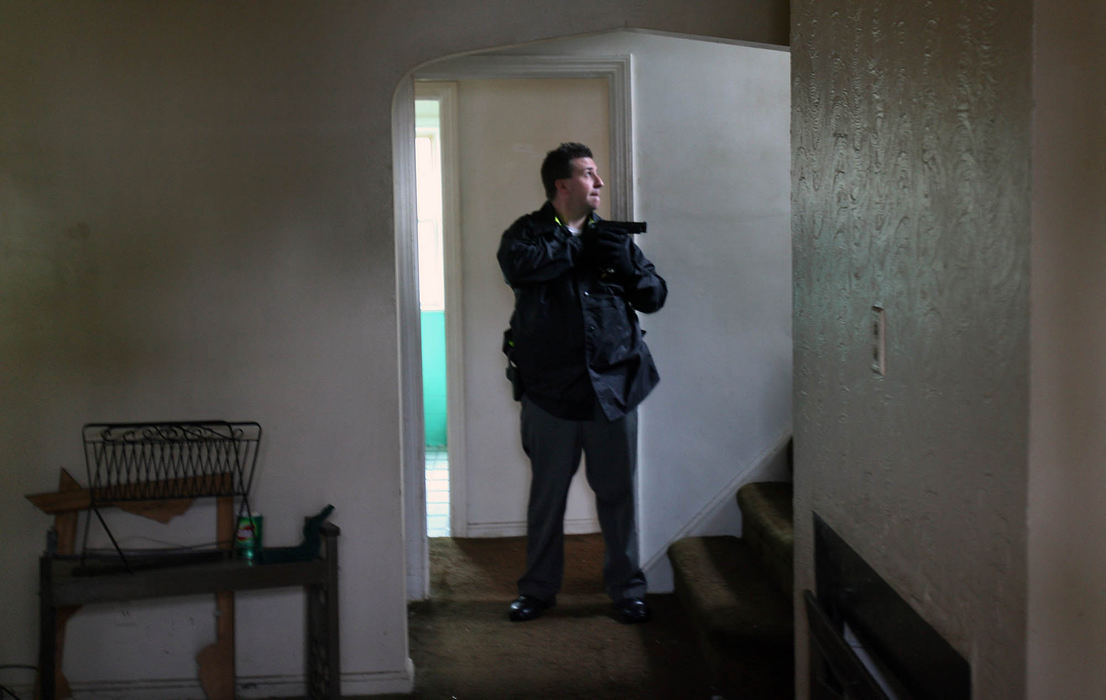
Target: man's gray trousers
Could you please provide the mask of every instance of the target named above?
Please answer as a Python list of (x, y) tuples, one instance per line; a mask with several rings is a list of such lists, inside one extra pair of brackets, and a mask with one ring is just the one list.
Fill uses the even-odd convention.
[(604, 582), (607, 593), (614, 600), (645, 597), (646, 581), (640, 569), (634, 499), (637, 450), (637, 409), (619, 419), (610, 422), (597, 407), (593, 420), (568, 420), (555, 417), (523, 396), (521, 403), (521, 423), (522, 445), (531, 462), (532, 477), (527, 518), (527, 570), (518, 583), (519, 592), (551, 603), (561, 586), (564, 570), (564, 518), (568, 492), (583, 452), (588, 483), (595, 494), (598, 517), (605, 545)]

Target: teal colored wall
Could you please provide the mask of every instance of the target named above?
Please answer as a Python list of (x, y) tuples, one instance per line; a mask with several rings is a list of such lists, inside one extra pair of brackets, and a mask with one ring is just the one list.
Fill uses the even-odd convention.
[(424, 311), (421, 314), (423, 379), (425, 437), (427, 446), (445, 446), (447, 442), (446, 344), (444, 311)]

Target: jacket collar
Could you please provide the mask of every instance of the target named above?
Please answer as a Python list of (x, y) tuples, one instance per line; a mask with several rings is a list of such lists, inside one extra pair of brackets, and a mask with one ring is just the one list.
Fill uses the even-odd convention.
[[(568, 227), (560, 219), (551, 202), (546, 201), (538, 213), (545, 219), (559, 226), (563, 227), (567, 230)], [(593, 211), (589, 215), (585, 223), (585, 227), (591, 226), (596, 222), (602, 219)]]

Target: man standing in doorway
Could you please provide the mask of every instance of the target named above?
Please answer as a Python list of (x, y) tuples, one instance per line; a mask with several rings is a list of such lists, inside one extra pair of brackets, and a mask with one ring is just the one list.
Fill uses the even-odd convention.
[(634, 491), (637, 451), (637, 406), (660, 380), (635, 314), (660, 310), (667, 297), (666, 283), (625, 232), (618, 232), (595, 214), (603, 184), (588, 146), (567, 142), (547, 154), (540, 171), (548, 202), (540, 209), (517, 220), (503, 234), (497, 258), (507, 281), (514, 290), (516, 303), (504, 344), (516, 398), (520, 400), (522, 445), (531, 462), (532, 476), (528, 507), (526, 571), (518, 582), (519, 597), (509, 605), (509, 618), (514, 621), (532, 620), (554, 605), (564, 572), (563, 525), (567, 494), (582, 453), (586, 456), (586, 477), (594, 493), (605, 546), (604, 583), (620, 622), (637, 623), (650, 619), (645, 597), (646, 582), (639, 563)]

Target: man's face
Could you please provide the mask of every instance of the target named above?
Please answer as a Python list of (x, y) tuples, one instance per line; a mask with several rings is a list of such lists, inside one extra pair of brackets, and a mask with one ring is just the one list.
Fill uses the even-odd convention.
[(572, 176), (558, 181), (558, 186), (561, 190), (566, 209), (579, 212), (591, 212), (598, 208), (601, 201), (600, 190), (605, 184), (598, 174), (597, 168), (592, 158), (583, 157), (570, 160), (573, 171)]

